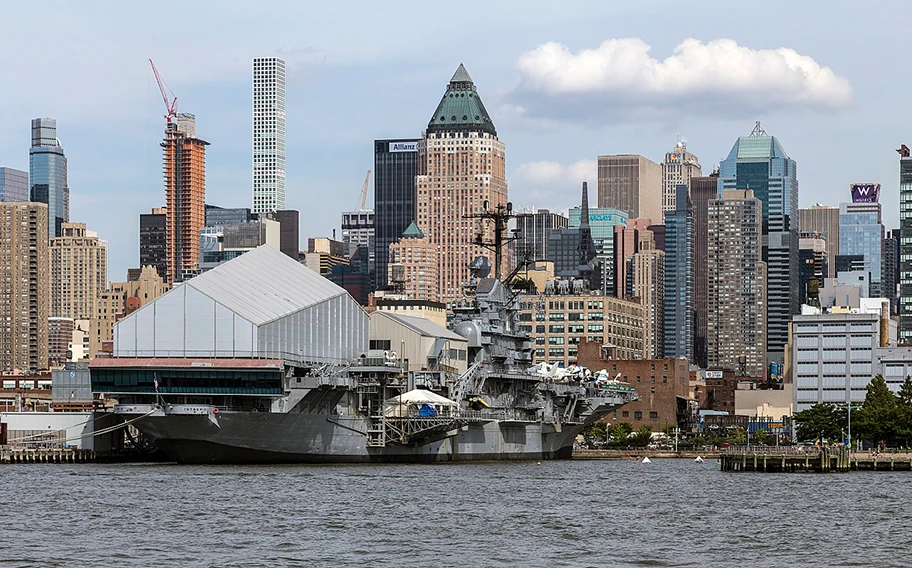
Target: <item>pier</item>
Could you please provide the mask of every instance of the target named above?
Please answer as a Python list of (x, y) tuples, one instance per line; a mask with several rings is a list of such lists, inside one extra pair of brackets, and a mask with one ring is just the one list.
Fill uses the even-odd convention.
[(24, 464), (47, 463), (61, 464), (68, 463), (85, 463), (97, 461), (95, 451), (72, 448), (30, 448), (2, 447), (0, 451), (0, 464)]
[(749, 448), (729, 448), (720, 455), (721, 470), (729, 472), (772, 472), (779, 473), (806, 472), (823, 473), (857, 471), (912, 471), (912, 454), (905, 453), (897, 454), (891, 453), (881, 454), (866, 452), (851, 452), (845, 447), (829, 448), (759, 447)]

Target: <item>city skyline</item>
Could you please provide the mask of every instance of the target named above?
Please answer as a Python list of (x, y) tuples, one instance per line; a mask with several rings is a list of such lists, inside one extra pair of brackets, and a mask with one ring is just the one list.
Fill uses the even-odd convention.
[[(46, 17), (49, 37), (61, 37), (82, 19), (95, 19), (115, 31), (66, 50), (49, 42), (58, 58), (39, 50), (3, 60), (13, 74), (38, 66), (72, 86), (63, 97), (55, 88), (36, 93), (13, 87), (0, 114), (0, 165), (27, 171), (28, 119), (53, 116), (66, 134), (72, 221), (82, 222), (111, 243), (110, 280), (117, 281), (137, 262), (139, 214), (164, 204), (160, 173), (159, 125), (163, 109), (144, 58), (154, 57), (184, 108), (193, 110), (211, 147), (207, 161), (207, 201), (228, 208), (248, 205), (250, 192), (250, 60), (269, 53), (288, 60), (289, 208), (302, 210), (302, 236), (328, 236), (338, 225), (338, 212), (351, 209), (372, 159), (374, 139), (420, 135), (429, 102), (438, 99), (440, 81), (462, 60), (485, 90), (490, 113), (510, 151), (506, 169), (513, 204), (564, 211), (575, 204), (579, 181), (595, 182), (595, 156), (633, 152), (658, 162), (680, 135), (700, 158), (706, 174), (723, 158), (733, 138), (747, 134), (756, 119), (780, 138), (801, 167), (801, 207), (843, 201), (830, 197), (854, 180), (871, 180), (883, 185), (882, 203), (899, 200), (894, 148), (906, 140), (901, 119), (903, 78), (882, 70), (902, 64), (899, 24), (889, 16), (899, 3), (874, 4), (853, 15), (851, 27), (834, 16), (851, 4), (830, 4), (833, 33), (811, 38), (802, 30), (821, 15), (813, 6), (791, 6), (789, 23), (781, 25), (772, 8), (745, 18), (738, 8), (726, 7), (726, 27), (718, 26), (719, 3), (704, 3), (685, 14), (673, 14), (661, 6), (615, 7), (594, 4), (528, 11), (507, 2), (492, 9), (488, 18), (493, 44), (478, 48), (418, 28), (411, 19), (397, 19), (368, 4), (349, 17), (328, 6), (286, 7), (288, 17), (276, 27), (255, 26), (239, 42), (214, 42), (213, 34), (236, 29), (238, 8), (228, 4), (218, 13), (204, 7), (189, 7), (186, 18), (208, 22), (189, 42), (210, 48), (191, 50), (167, 38), (178, 33), (163, 25), (164, 16), (142, 7), (130, 18), (118, 10), (64, 8)], [(775, 57), (781, 47), (810, 59), (813, 82), (794, 88), (765, 74), (768, 106), (743, 87), (726, 96), (697, 74), (673, 91), (657, 86), (638, 105), (622, 99), (610, 84), (583, 85), (541, 63), (550, 57), (568, 71), (582, 49), (602, 56), (614, 49), (637, 55), (668, 77), (668, 58), (711, 53), (722, 56)], [(881, 41), (850, 47), (837, 38), (861, 26), (883, 29)], [(572, 110), (594, 108), (593, 98), (625, 113), (590, 114), (585, 124)], [(119, 140), (115, 158), (95, 150), (114, 136)], [(562, 89), (544, 90), (540, 74), (550, 72)], [(359, 101), (364, 83), (377, 95), (368, 106)], [(9, 17), (27, 19), (34, 9), (17, 5)], [(899, 226), (896, 210), (884, 211), (886, 228)], [(360, 34), (357, 42), (338, 31), (347, 27)], [(88, 52), (109, 52), (111, 58), (89, 58)], [(854, 160), (832, 160), (833, 155), (851, 153)], [(386, 41), (384, 50), (375, 49), (379, 37)], [(433, 7), (419, 17), (434, 18)], [(25, 32), (12, 30), (11, 42)], [(133, 17), (148, 23), (130, 26)], [(732, 37), (737, 46), (720, 41)]]

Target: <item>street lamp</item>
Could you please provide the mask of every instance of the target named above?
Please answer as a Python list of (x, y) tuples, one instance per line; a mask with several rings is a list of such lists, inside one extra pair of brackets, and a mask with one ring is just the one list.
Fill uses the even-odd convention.
[(851, 386), (849, 392), (848, 415), (848, 435), (847, 440), (849, 451), (849, 456), (851, 459), (852, 447), (851, 419), (851, 409), (852, 405), (851, 396)]

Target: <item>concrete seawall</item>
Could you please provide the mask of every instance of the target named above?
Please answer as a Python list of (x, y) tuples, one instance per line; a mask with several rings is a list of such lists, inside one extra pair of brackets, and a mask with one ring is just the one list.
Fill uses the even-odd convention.
[(684, 458), (695, 459), (699, 457), (706, 459), (716, 458), (721, 454), (717, 451), (708, 451), (680, 450), (676, 452), (672, 450), (651, 450), (640, 448), (636, 449), (611, 449), (589, 450), (573, 450), (572, 459), (588, 459), (592, 460), (601, 459), (623, 459), (647, 457), (651, 459), (658, 458)]

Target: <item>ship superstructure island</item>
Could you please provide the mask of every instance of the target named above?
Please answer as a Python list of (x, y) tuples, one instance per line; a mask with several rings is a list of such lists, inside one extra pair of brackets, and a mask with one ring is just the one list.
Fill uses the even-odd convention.
[(516, 330), (516, 298), (498, 279), (488, 277), (483, 256), (474, 264), (465, 299), (455, 308), (450, 330), (422, 318), (373, 314), (400, 323), (417, 334), (422, 365), (414, 366), (415, 352), (400, 338), (401, 348), (412, 356), (412, 364), (393, 349), (369, 349), (371, 343), (392, 347), (388, 340), (376, 339), (368, 315), (344, 290), (266, 245), (190, 280), (120, 321), (116, 326), (114, 357), (95, 359), (91, 365), (93, 390), (118, 401), (113, 411), (129, 421), (169, 457), (181, 463), (265, 463), (431, 461), (567, 458), (580, 431), (637, 396), (630, 385), (590, 376), (581, 369), (532, 364), (530, 339)]

